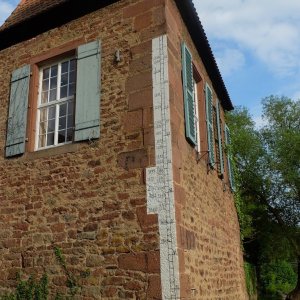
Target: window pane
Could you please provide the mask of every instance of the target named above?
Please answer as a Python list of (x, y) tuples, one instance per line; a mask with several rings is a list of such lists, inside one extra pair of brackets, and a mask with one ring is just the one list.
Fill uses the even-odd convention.
[(50, 89), (53, 89), (57, 87), (57, 77), (54, 77), (50, 79)]
[(51, 69), (51, 77), (53, 77), (57, 76), (58, 66), (56, 65), (54, 66), (52, 66)]
[(67, 94), (68, 86), (65, 86), (61, 87), (61, 93), (60, 97), (61, 99), (67, 97)]
[(57, 89), (52, 89), (54, 90), (50, 90), (50, 93), (49, 102), (54, 101), (56, 100), (57, 96)]
[(56, 131), (55, 130), (55, 119), (51, 119), (53, 120), (49, 120), (48, 123), (48, 133)]
[(66, 128), (66, 117), (61, 117), (63, 118), (59, 118), (59, 130), (61, 130)]
[(51, 106), (53, 107), (49, 107), (48, 110), (48, 119), (54, 119), (56, 115), (56, 110), (55, 106)]
[(46, 146), (46, 135), (40, 135), (39, 138), (39, 143), (38, 147), (41, 148)]
[(74, 113), (74, 106), (73, 101), (69, 101), (68, 104), (68, 113), (69, 115), (73, 115)]
[(41, 103), (43, 104), (48, 102), (48, 92), (42, 92)]
[(45, 135), (46, 133), (46, 127), (47, 123), (45, 122), (41, 122), (40, 124), (39, 131), (39, 135)]
[(47, 119), (47, 108), (42, 108), (44, 109), (40, 109), (40, 122), (46, 121)]
[(69, 96), (73, 96), (75, 93), (75, 84), (70, 84), (69, 87)]
[(75, 81), (75, 71), (71, 71), (73, 72), (70, 72), (69, 77), (69, 81), (70, 83), (74, 83)]
[(47, 80), (43, 80), (42, 89), (42, 91), (48, 91), (49, 87), (49, 79), (45, 79)]
[(67, 128), (73, 127), (74, 126), (73, 115), (68, 115), (67, 122)]
[(61, 70), (62, 73), (67, 73), (68, 71), (69, 61), (62, 63)]
[(67, 107), (67, 103), (63, 103), (65, 104), (61, 104), (59, 107), (59, 116), (61, 117), (66, 115)]
[(47, 134), (47, 146), (55, 145), (54, 144), (54, 132), (52, 133)]
[(49, 78), (49, 72), (50, 70), (51, 69), (47, 68), (43, 70), (43, 79), (45, 79)]
[(64, 130), (62, 130), (58, 132), (58, 143), (65, 143), (66, 139), (66, 131)]
[(64, 86), (68, 84), (68, 73), (64, 74), (62, 74), (61, 77), (61, 86)]
[(67, 137), (66, 141), (68, 142), (73, 141), (73, 137), (74, 131), (73, 129), (68, 129), (67, 132)]
[(74, 59), (70, 61), (70, 71), (72, 71), (76, 69), (76, 60)]

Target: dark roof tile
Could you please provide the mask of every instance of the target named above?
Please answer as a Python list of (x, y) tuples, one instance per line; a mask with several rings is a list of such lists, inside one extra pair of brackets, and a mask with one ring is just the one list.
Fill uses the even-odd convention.
[(198, 51), (198, 52), (203, 59), (204, 64), (212, 81), (214, 88), (218, 95), (223, 105), (226, 110), (231, 110), (234, 108), (222, 77), (217, 64), (205, 32), (198, 15), (195, 7), (192, 0), (174, 0), (180, 12), (189, 32)]
[[(121, 0), (21, 0), (20, 3), (5, 22), (0, 28), (0, 51), (10, 46), (23, 41), (48, 30), (66, 23), (72, 20), (91, 12)], [(188, 29), (196, 47), (200, 55), (203, 59), (204, 64), (213, 83), (215, 89), (225, 109), (230, 110), (234, 108), (216, 62), (211, 48), (195, 8), (193, 4), (192, 0), (174, 0)], [(68, 10), (68, 14), (64, 13)]]
[(55, 6), (67, 1), (68, 0), (22, 0), (0, 28), (0, 32), (1, 31), (5, 30), (22, 22), (54, 7)]

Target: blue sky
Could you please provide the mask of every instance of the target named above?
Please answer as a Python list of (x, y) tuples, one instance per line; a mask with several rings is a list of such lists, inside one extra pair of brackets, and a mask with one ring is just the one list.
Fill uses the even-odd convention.
[(248, 107), (258, 125), (262, 125), (261, 112), (261, 99), (272, 94), (288, 96), (295, 100), (300, 98), (300, 0), (193, 0), (218, 63), (222, 75), (234, 105), (242, 105)]
[(16, 7), (19, 2), (19, 0), (0, 0), (0, 23), (1, 25), (10, 14), (12, 10)]
[[(248, 107), (258, 125), (262, 124), (261, 116), (261, 99), (272, 94), (288, 96), (296, 100), (300, 98), (300, 0), (193, 0), (209, 40), (231, 98), (235, 106), (242, 105)], [(20, 0), (0, 0), (0, 24), (4, 21)]]

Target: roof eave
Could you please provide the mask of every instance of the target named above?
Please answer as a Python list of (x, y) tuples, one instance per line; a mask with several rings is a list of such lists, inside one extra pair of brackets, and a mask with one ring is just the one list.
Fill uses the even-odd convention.
[[(0, 51), (16, 44), (27, 40), (56, 27), (61, 26), (66, 23), (96, 10), (117, 2), (121, 0), (85, 0), (85, 5), (83, 6), (81, 1), (68, 0), (26, 20), (6, 28), (0, 32)], [(185, 23), (195, 45), (211, 79), (218, 96), (225, 110), (230, 110), (234, 109), (222, 77), (219, 70), (212, 51), (205, 33), (194, 6), (192, 0), (174, 0), (177, 6)], [(68, 10), (68, 14), (64, 13)]]
[(220, 72), (215, 59), (211, 48), (204, 30), (194, 6), (192, 0), (174, 0), (177, 6), (186, 25), (192, 39), (200, 56), (202, 59), (207, 71), (210, 78), (213, 83), (214, 88), (224, 108), (229, 111), (234, 109), (233, 105)]
[[(121, 0), (85, 0), (85, 5), (82, 5), (82, 1), (67, 0), (67, 1), (52, 7), (38, 14), (28, 18), (20, 22), (6, 28), (0, 31), (0, 51), (16, 44), (27, 40), (52, 29), (63, 25), (68, 22), (104, 7), (119, 1)], [(68, 10), (68, 14), (64, 13)]]

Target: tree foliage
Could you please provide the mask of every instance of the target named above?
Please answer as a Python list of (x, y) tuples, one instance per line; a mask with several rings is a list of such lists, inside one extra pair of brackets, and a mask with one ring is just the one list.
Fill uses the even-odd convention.
[(284, 293), (288, 293), (295, 287), (297, 279), (296, 273), (294, 271), (291, 264), (283, 259), (278, 261), (274, 261), (269, 263), (263, 263), (261, 266), (261, 271), (260, 278), (262, 282), (262, 286), (264, 287), (266, 293), (270, 295), (276, 295), (279, 291)]
[[(261, 128), (257, 129), (246, 108), (240, 108), (228, 115), (228, 123), (232, 133), (232, 150), (235, 160), (238, 187), (237, 194), (243, 204), (243, 212), (251, 218), (251, 224), (246, 224), (249, 228), (243, 236), (245, 242), (250, 242), (250, 247), (246, 246), (246, 250), (250, 249), (250, 257), (263, 268), (264, 262), (282, 264), (287, 260), (299, 263), (300, 251), (299, 247), (300, 235), (299, 225), (300, 221), (300, 101), (293, 101), (285, 97), (270, 96), (263, 100), (263, 117), (266, 125)], [(294, 294), (299, 294), (299, 281)], [(254, 255), (253, 250), (260, 252)]]
[(41, 278), (40, 280), (36, 280), (33, 276), (30, 276), (28, 280), (21, 280), (20, 275), (18, 275), (18, 279), (17, 277), (18, 283), (15, 292), (13, 293), (8, 294), (1, 297), (2, 300), (46, 300), (48, 297), (48, 278), (46, 274), (44, 274)]

